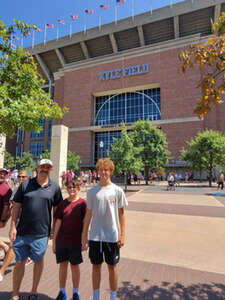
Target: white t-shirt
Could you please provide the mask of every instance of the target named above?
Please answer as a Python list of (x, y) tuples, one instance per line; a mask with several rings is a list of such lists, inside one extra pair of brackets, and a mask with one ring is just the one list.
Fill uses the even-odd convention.
[(127, 206), (128, 204), (127, 200), (123, 191), (120, 187), (112, 183), (110, 185), (104, 186), (97, 185), (88, 191), (87, 196), (87, 208), (92, 210), (92, 215), (91, 228), (89, 234), (89, 240), (98, 241), (109, 242), (113, 242), (113, 243), (118, 241), (120, 227), (119, 222), (118, 209)]

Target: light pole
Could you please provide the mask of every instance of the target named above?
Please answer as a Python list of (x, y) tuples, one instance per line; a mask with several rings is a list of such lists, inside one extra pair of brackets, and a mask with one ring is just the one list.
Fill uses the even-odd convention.
[(103, 152), (104, 142), (102, 141), (101, 140), (99, 144), (100, 150), (100, 157), (103, 158)]

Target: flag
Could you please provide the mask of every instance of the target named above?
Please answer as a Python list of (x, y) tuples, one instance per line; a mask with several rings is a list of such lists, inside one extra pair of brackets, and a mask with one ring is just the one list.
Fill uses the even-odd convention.
[(50, 28), (50, 29), (54, 28), (54, 24), (47, 24), (46, 23), (45, 28)]
[(107, 4), (102, 4), (101, 6), (100, 4), (100, 9), (104, 10), (109, 8), (109, 5)]
[(71, 20), (75, 20), (78, 19), (78, 15), (76, 14), (74, 14), (70, 16), (71, 18)]
[(38, 27), (35, 27), (34, 30), (36, 32), (42, 32), (42, 29)]
[(126, 3), (126, 0), (116, 0), (116, 4), (122, 4)]
[(15, 49), (16, 47), (16, 45), (12, 43), (11, 42), (10, 47), (11, 49)]
[(65, 24), (65, 21), (61, 19), (59, 19), (58, 22), (58, 24)]
[(85, 12), (87, 14), (93, 14), (94, 12), (94, 10), (92, 9), (86, 9)]
[(30, 32), (24, 32), (24, 36), (28, 37), (29, 35), (30, 37)]
[(17, 41), (19, 40), (19, 37), (15, 36), (12, 36), (12, 40)]

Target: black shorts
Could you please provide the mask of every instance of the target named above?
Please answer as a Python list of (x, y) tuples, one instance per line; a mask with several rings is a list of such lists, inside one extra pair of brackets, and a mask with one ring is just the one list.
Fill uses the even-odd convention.
[(57, 264), (58, 264), (62, 262), (69, 261), (72, 265), (76, 265), (82, 263), (83, 261), (81, 250), (81, 245), (75, 246), (68, 246), (60, 244), (56, 244), (56, 260)]
[[(114, 265), (118, 263), (120, 258), (120, 250), (117, 244), (117, 243), (104, 242), (94, 241), (89, 241), (89, 257), (92, 264), (102, 264), (103, 261), (110, 265)], [(104, 253), (104, 258), (103, 256)]]

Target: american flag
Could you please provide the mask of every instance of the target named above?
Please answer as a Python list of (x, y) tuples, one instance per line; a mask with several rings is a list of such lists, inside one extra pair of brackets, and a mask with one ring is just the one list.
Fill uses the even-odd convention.
[(24, 32), (24, 36), (26, 36), (26, 37), (30, 36), (30, 32), (26, 31), (28, 32)]
[(65, 24), (65, 21), (63, 19), (59, 19), (58, 22), (58, 24)]
[(109, 8), (109, 5), (107, 4), (102, 4), (101, 6), (100, 4), (100, 9), (104, 10)]
[(16, 47), (16, 45), (12, 43), (11, 42), (10, 47), (11, 49), (15, 49)]
[(116, 4), (124, 4), (126, 1), (127, 0), (116, 0)]
[(19, 37), (15, 36), (12, 36), (12, 40), (17, 41), (19, 40)]
[(42, 29), (38, 27), (36, 27), (34, 28), (35, 32), (42, 32)]
[(54, 28), (54, 24), (46, 24), (45, 27), (48, 28)]
[(78, 15), (76, 14), (74, 14), (70, 16), (72, 20), (74, 20), (78, 19)]
[(92, 9), (86, 9), (85, 12), (87, 14), (93, 14), (94, 12), (94, 10)]

